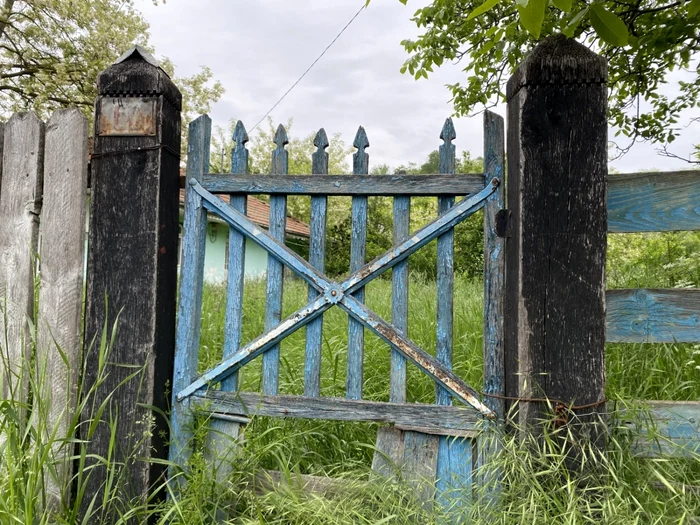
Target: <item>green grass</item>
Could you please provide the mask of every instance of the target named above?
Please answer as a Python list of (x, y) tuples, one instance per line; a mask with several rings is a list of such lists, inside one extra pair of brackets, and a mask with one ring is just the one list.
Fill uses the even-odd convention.
[[(488, 493), (476, 489), (471, 506), (456, 498), (459, 513), (426, 508), (417, 501), (411, 487), (399, 481), (387, 481), (370, 471), (378, 425), (292, 419), (255, 418), (247, 428), (225, 482), (215, 482), (214, 467), (204, 456), (206, 425), (199, 426), (186, 489), (165, 501), (130, 501), (124, 496), (125, 468), (110, 457), (97, 458), (112, 481), (102, 500), (89, 502), (81, 495), (92, 468), (78, 468), (74, 483), (78, 496), (56, 508), (46, 507), (44, 489), (47, 477), (55, 476), (54, 450), (74, 445), (77, 464), (88, 464), (86, 444), (51, 434), (39, 398), (33, 406), (39, 415), (33, 427), (17, 415), (28, 407), (15, 400), (4, 400), (0, 414), (0, 433), (8, 437), (0, 447), (0, 523), (78, 523), (80, 506), (93, 509), (84, 523), (155, 522), (159, 523), (206, 524), (225, 516), (235, 524), (321, 524), (444, 523), (450, 519), (466, 523), (572, 523), (618, 523), (623, 524), (696, 523), (700, 515), (700, 456), (689, 460), (666, 459), (649, 460), (632, 456), (629, 445), (635, 437), (635, 429), (613, 424), (605, 456), (574, 441), (565, 428), (546, 432), (544, 439), (519, 442), (514, 435), (501, 436), (503, 448), (493, 464), (503, 476), (501, 497), (496, 507), (485, 505)], [(642, 399), (693, 400), (700, 399), (700, 347), (691, 345), (613, 345), (607, 347), (608, 398), (621, 400)], [(455, 284), (455, 371), (477, 389), (482, 383), (482, 283), (458, 277)], [(344, 396), (348, 317), (336, 307), (325, 314), (323, 346), (322, 391), (323, 396)], [(411, 276), (409, 336), (429, 352), (435, 345), (436, 284)], [(203, 309), (201, 370), (217, 363), (222, 348), (226, 290), (220, 286), (206, 286)], [(259, 493), (250, 481), (265, 469), (277, 470), (292, 480), (297, 473), (343, 478), (343, 490), (323, 496), (304, 493), (292, 484), (271, 492)], [(389, 348), (367, 332), (366, 343), (364, 398), (375, 400), (388, 400)], [(304, 329), (282, 343), (280, 389), (282, 393), (301, 394), (303, 387)], [(246, 284), (244, 343), (263, 332), (265, 282), (255, 281)], [(380, 279), (368, 286), (367, 304), (384, 318), (390, 320), (391, 282)], [(413, 367), (409, 367), (408, 400), (431, 403), (434, 399), (434, 383)], [(289, 314), (307, 301), (306, 285), (296, 280), (285, 281), (284, 315)], [(564, 462), (571, 447), (580, 447), (590, 474), (585, 483), (577, 481)], [(260, 390), (260, 363), (258, 359), (243, 368), (241, 390)], [(99, 419), (111, 421), (100, 405), (93, 406), (93, 392), (83, 392), (83, 405), (91, 416), (82, 424), (92, 429)], [(107, 329), (94, 348), (107, 363), (111, 337)], [(24, 371), (37, 392), (44, 375), (32, 366)], [(73, 419), (72, 431), (81, 423)], [(141, 380), (135, 370), (135, 385)]]

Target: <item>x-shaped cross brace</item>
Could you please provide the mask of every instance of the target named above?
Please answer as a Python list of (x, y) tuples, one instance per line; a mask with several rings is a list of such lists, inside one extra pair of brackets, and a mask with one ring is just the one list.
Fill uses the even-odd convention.
[(205, 208), (221, 217), (228, 225), (256, 242), (273, 256), (289, 267), (319, 292), (319, 296), (271, 329), (242, 348), (205, 373), (175, 396), (180, 402), (209, 384), (219, 382), (317, 317), (334, 305), (339, 306), (410, 360), (448, 391), (467, 404), (477, 409), (487, 418), (494, 418), (495, 414), (479, 400), (479, 394), (450, 370), (403, 335), (369, 308), (355, 299), (351, 294), (364, 286), (376, 277), (405, 259), (436, 237), (448, 231), (467, 217), (483, 207), (487, 197), (493, 193), (500, 182), (495, 177), (491, 183), (480, 192), (462, 201), (405, 241), (355, 272), (343, 282), (335, 282), (324, 275), (295, 253), (255, 225), (244, 215), (208, 191), (195, 179), (190, 180), (191, 189), (200, 195)]

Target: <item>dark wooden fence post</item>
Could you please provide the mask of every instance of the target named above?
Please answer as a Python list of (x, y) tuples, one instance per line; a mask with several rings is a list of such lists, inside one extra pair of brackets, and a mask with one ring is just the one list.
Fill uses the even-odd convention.
[[(507, 184), (507, 206), (510, 212), (506, 248), (505, 339), (506, 395), (519, 398), (516, 422), (533, 430), (545, 419), (558, 425), (575, 420), (582, 424), (571, 427), (581, 438), (594, 429), (605, 395), (605, 301), (607, 134), (607, 65), (605, 60), (577, 42), (556, 35), (541, 42), (517, 69), (507, 86), (509, 128), (507, 142), (508, 177)], [(545, 397), (550, 399), (554, 417), (547, 403), (526, 400)], [(575, 407), (569, 412), (558, 403)]]
[[(86, 320), (86, 376), (83, 391), (94, 386), (101, 375), (105, 381), (97, 387), (95, 402), (88, 405), (97, 407), (112, 395), (88, 447), (91, 453), (107, 458), (110, 445), (110, 420), (116, 417), (116, 446), (112, 454), (113, 461), (124, 461), (128, 456), (142, 458), (128, 464), (127, 486), (118, 488), (124, 495), (144, 497), (165, 470), (161, 464), (147, 462), (149, 458), (167, 459), (167, 421), (152, 406), (167, 411), (169, 390), (172, 379), (176, 305), (181, 94), (166, 74), (146, 51), (136, 46), (98, 76), (99, 95), (96, 106), (94, 150), (92, 157)], [(102, 371), (98, 357), (99, 341), (104, 325), (110, 333), (118, 315), (119, 319), (112, 350)], [(106, 472), (103, 466), (92, 471), (84, 504), (103, 490)], [(140, 369), (140, 374), (123, 384), (125, 380)], [(95, 417), (95, 412), (84, 414), (84, 418)]]

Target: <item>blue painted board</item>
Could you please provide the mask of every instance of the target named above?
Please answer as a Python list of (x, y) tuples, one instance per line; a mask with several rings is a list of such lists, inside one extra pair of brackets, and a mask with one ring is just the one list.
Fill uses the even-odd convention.
[(700, 342), (700, 289), (625, 289), (621, 290), (607, 290), (606, 295), (606, 342), (644, 342), (655, 343)]
[[(282, 317), (283, 285), (284, 281), (284, 265), (274, 257), (268, 257), (265, 326), (266, 331), (270, 330), (279, 324)], [(263, 393), (270, 395), (278, 394), (279, 384), (280, 345), (276, 344), (267, 352), (263, 355), (262, 388)], [(279, 243), (284, 245), (287, 208), (287, 197), (283, 195), (272, 195), (270, 199), (270, 207), (269, 230), (271, 237)], [(272, 155), (272, 174), (286, 174), (288, 170), (288, 153), (285, 148), (288, 143), (286, 129), (280, 124), (275, 134), (274, 141), (277, 146)]]
[(608, 216), (608, 231), (612, 233), (687, 230), (700, 230), (700, 170), (672, 172), (620, 174), (610, 174), (608, 180), (607, 206)]
[[(409, 271), (408, 260), (404, 260), (394, 267), (392, 275), (392, 324), (403, 335), (408, 335), (408, 305)], [(406, 402), (406, 361), (404, 357), (396, 348), (392, 348), (391, 353), (390, 378), (390, 385), (389, 398), (390, 402)], [(394, 198), (393, 209), (394, 221), (393, 230), (393, 246), (399, 245), (410, 236), (410, 197), (398, 196)]]
[[(319, 316), (308, 324), (306, 330), (306, 341), (304, 379), (304, 395), (310, 397), (319, 397), (321, 387), (321, 368), (323, 317)], [(312, 266), (323, 273), (325, 268), (327, 201), (327, 196), (312, 196), (310, 206), (310, 230), (309, 261)], [(312, 175), (322, 175), (328, 173), (328, 164), (329, 156), (325, 149), (330, 145), (325, 131), (322, 127), (315, 136), (314, 143), (317, 149), (312, 155)], [(308, 291), (308, 300), (312, 301), (319, 295), (318, 291), (310, 285)]]
[[(178, 304), (178, 312), (172, 388), (173, 392), (171, 420), (171, 428), (172, 436), (169, 451), (169, 457), (172, 465), (169, 469), (170, 479), (183, 480), (176, 476), (176, 465), (183, 467), (191, 457), (191, 448), (193, 415), (189, 409), (189, 401), (177, 399), (176, 393), (190, 384), (197, 375), (201, 326), (201, 312), (207, 216), (201, 197), (189, 183), (185, 195), (185, 208), (180, 279), (180, 296)], [(211, 133), (211, 120), (205, 114), (189, 124), (187, 169), (186, 173), (189, 180), (196, 180), (208, 171)]]
[[(500, 478), (500, 474), (492, 468), (483, 468), (501, 450), (498, 431), (504, 421), (504, 400), (488, 395), (501, 396), (505, 395), (505, 380), (503, 334), (505, 281), (505, 240), (496, 234), (496, 214), (505, 207), (504, 188), (501, 184), (495, 192), (488, 197), (484, 210), (484, 345), (483, 349), (484, 361), (484, 403), (497, 414), (497, 421), (486, 423), (485, 430), (477, 441), (479, 483), (487, 489), (490, 502), (495, 503), (498, 497)], [(505, 170), (505, 142), (503, 117), (485, 110), (483, 123), (484, 131), (484, 183), (488, 186), (493, 178), (503, 179)]]
[[(451, 229), (439, 236), (437, 242), (437, 317), (436, 356), (439, 361), (451, 369), (452, 365), (453, 341), (453, 311), (454, 289), (454, 230)], [(439, 147), (439, 172), (446, 174), (455, 174), (456, 147), (451, 143), (456, 137), (452, 119), (447, 118), (439, 137), (445, 142)], [(438, 215), (446, 214), (455, 204), (454, 197), (438, 197)], [(451, 403), (451, 398), (445, 390), (436, 385), (436, 403), (442, 405), (447, 405)]]
[[(229, 228), (229, 264), (227, 282), (227, 300), (223, 354), (224, 358), (231, 356), (239, 349), (242, 331), (244, 282), (245, 272), (245, 236), (234, 228)], [(238, 121), (234, 130), (233, 137), (235, 145), (231, 155), (231, 170), (233, 174), (248, 172), (249, 153), (245, 146), (249, 139), (243, 123)], [(247, 198), (244, 194), (231, 194), (230, 199), (230, 206), (245, 216)], [(227, 391), (234, 391), (238, 389), (238, 374), (234, 373), (222, 382), (221, 389)]]
[(441, 436), (438, 451), (436, 491), (436, 501), (443, 511), (447, 513), (451, 522), (460, 523), (471, 501), (472, 493), (473, 471), (472, 467), (473, 459), (473, 440), (469, 438), (451, 437)]
[[(348, 341), (346, 391), (347, 397), (351, 399), (361, 399), (363, 387), (364, 328), (362, 324), (356, 320), (351, 318), (348, 325)], [(358, 271), (365, 263), (366, 253), (367, 223), (367, 196), (353, 196), (351, 207), (351, 241), (350, 272)], [(353, 145), (357, 150), (353, 156), (353, 175), (364, 175), (368, 173), (369, 161), (369, 156), (365, 151), (369, 144), (364, 128), (360, 126), (356, 135)], [(363, 287), (355, 290), (354, 295), (358, 301), (364, 302), (365, 295)]]

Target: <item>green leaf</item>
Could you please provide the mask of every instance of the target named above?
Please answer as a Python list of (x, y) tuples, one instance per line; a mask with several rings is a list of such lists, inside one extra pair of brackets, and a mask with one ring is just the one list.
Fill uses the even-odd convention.
[(487, 0), (475, 9), (468, 15), (467, 20), (468, 21), (486, 12), (502, 1), (500, 0)]
[(552, 4), (556, 7), (562, 11), (566, 12), (570, 12), (572, 8), (572, 0), (552, 0)]
[(693, 17), (694, 16), (700, 11), (700, 0), (691, 0), (688, 7), (688, 12), (689, 16)]
[(629, 37), (628, 29), (623, 20), (613, 13), (605, 9), (602, 4), (591, 4), (591, 9), (589, 18), (593, 27), (600, 38), (604, 41), (614, 46), (627, 46)]
[(564, 35), (570, 38), (573, 37), (574, 33), (576, 29), (579, 25), (581, 21), (585, 16), (588, 12), (588, 6), (574, 15), (566, 26), (562, 31)]
[(546, 4), (545, 0), (530, 0), (525, 8), (519, 5), (517, 6), (520, 16), (520, 21), (523, 26), (535, 39), (539, 38), (544, 19)]

